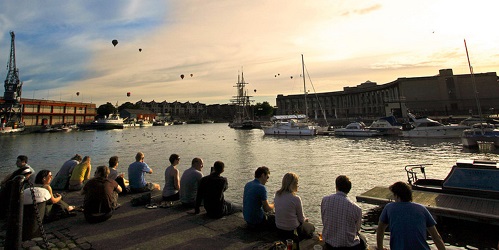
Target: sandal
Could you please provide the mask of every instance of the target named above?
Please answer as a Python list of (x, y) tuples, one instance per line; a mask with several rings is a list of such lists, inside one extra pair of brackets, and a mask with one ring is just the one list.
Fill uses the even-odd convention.
[(158, 205), (156, 203), (152, 203), (145, 206), (145, 207), (149, 209), (154, 209), (158, 208)]

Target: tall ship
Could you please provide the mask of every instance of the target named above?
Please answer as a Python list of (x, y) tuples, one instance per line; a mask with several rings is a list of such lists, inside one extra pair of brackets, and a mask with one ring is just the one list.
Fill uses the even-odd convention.
[(246, 86), (248, 83), (244, 81), (244, 74), (245, 73), (241, 72), (241, 76), (238, 75), (238, 80), (235, 86), (234, 86), (237, 90), (237, 94), (231, 101), (235, 108), (235, 115), (233, 120), (229, 123), (229, 127), (236, 129), (250, 129), (259, 128), (258, 123), (252, 119), (252, 115), (250, 114), (251, 106), (251, 102), (254, 102), (250, 98), (252, 97), (247, 94)]

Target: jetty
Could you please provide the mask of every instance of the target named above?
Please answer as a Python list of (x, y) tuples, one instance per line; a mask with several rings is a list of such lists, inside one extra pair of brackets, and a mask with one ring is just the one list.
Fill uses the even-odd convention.
[[(242, 213), (238, 213), (218, 219), (210, 219), (201, 207), (201, 214), (194, 214), (192, 209), (187, 209), (176, 203), (167, 208), (147, 208), (143, 206), (132, 206), (130, 202), (132, 198), (138, 197), (143, 194), (129, 194), (119, 197), (120, 206), (109, 220), (101, 223), (93, 224), (87, 223), (82, 212), (77, 212), (76, 216), (62, 219), (43, 224), (51, 249), (269, 249), (279, 238), (276, 231), (254, 230), (247, 228)], [(83, 196), (78, 192), (69, 192), (63, 195), (65, 201), (71, 205), (83, 205)], [(43, 238), (39, 237), (22, 243), (22, 249), (36, 249), (43, 248)], [(300, 249), (312, 249), (315, 244), (323, 245), (316, 233), (314, 237), (300, 242)], [(0, 233), (0, 250), (5, 244), (5, 222), (1, 220), (2, 226)], [(152, 191), (152, 202), (161, 203), (161, 191)]]
[[(499, 200), (467, 196), (423, 191), (417, 190), (413, 190), (413, 202), (424, 205), (433, 215), (437, 216), (448, 217), (495, 225), (499, 225)], [(383, 205), (394, 201), (393, 195), (388, 187), (378, 186), (367, 191), (356, 197), (356, 201), (376, 205)]]

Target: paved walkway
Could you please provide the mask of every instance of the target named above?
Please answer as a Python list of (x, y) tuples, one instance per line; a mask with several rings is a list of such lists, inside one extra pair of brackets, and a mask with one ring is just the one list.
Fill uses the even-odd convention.
[[(238, 213), (219, 219), (212, 219), (206, 216), (203, 209), (199, 215), (192, 214), (192, 210), (186, 209), (178, 205), (168, 208), (149, 209), (142, 206), (138, 207), (131, 207), (130, 200), (134, 197), (141, 196), (139, 194), (120, 197), (121, 206), (108, 221), (97, 224), (88, 224), (80, 212), (77, 216), (63, 219), (45, 224), (44, 226), (51, 249), (185, 249), (268, 249), (278, 238), (275, 232), (255, 231), (246, 228), (242, 213)], [(75, 191), (62, 196), (70, 205), (81, 205), (84, 198)], [(23, 242), (23, 249), (41, 249), (44, 245), (43, 238), (36, 238)], [(314, 244), (323, 244), (315, 238), (300, 242), (301, 249), (313, 249)], [(4, 248), (5, 236), (4, 230), (0, 234), (0, 250)], [(153, 201), (159, 202), (161, 192), (153, 192)]]

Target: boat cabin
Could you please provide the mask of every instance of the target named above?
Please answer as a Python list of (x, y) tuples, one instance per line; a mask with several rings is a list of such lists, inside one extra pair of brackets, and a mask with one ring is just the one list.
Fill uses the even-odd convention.
[[(499, 177), (499, 172), (498, 163), (496, 162), (485, 160), (459, 160), (452, 168), (449, 174), (444, 180), (430, 179), (426, 178), (425, 167), (432, 164), (409, 165), (405, 167), (409, 183), (413, 189), (420, 190), (453, 194), (486, 198), (499, 199), (499, 187), (498, 183)], [(417, 176), (422, 174), (422, 179)]]

